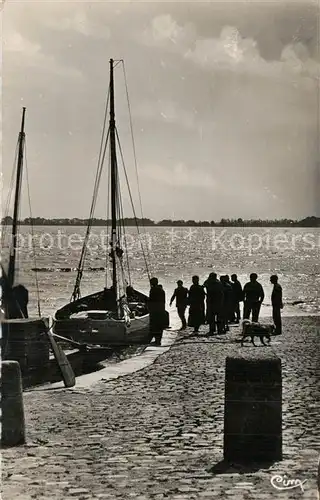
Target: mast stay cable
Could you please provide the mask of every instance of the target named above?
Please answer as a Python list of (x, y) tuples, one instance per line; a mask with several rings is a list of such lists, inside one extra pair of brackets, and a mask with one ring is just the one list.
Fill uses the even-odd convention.
[[(127, 240), (125, 227), (124, 220), (124, 216), (122, 198), (120, 187), (120, 184), (118, 187), (119, 208), (119, 220), (123, 220), (122, 221), (123, 241), (124, 243), (126, 258), (127, 270), (129, 283), (130, 287), (132, 283), (131, 280), (131, 276), (129, 259), (128, 250)], [(124, 276), (124, 269), (123, 262), (121, 262), (121, 268), (123, 276)], [(122, 235), (121, 238), (122, 240)]]
[[(123, 70), (127, 102), (129, 114), (130, 130), (133, 149), (133, 152), (135, 168), (136, 176), (138, 191), (139, 200), (141, 216), (142, 219), (141, 222), (145, 235), (146, 231), (143, 211), (142, 204), (142, 199), (141, 195), (139, 179), (138, 170), (138, 165), (136, 151), (134, 135), (133, 128), (133, 123), (130, 103), (128, 86), (124, 60), (121, 60)], [(151, 262), (148, 246), (147, 247), (147, 253), (149, 262)], [(149, 280), (150, 276), (148, 272)]]
[[(111, 192), (111, 155), (109, 155), (108, 174), (108, 179), (107, 184), (108, 188), (107, 195), (107, 199), (109, 200)], [(105, 274), (106, 280), (106, 287), (108, 287), (108, 274), (110, 271), (110, 278), (112, 281), (111, 271), (109, 268), (109, 259), (110, 261), (109, 251), (106, 251), (106, 264), (105, 262), (106, 270)], [(110, 243), (109, 238), (109, 229), (110, 223), (109, 225), (110, 209), (110, 205), (108, 201), (107, 206), (107, 221), (106, 225), (107, 233), (107, 245)]]
[(30, 187), (29, 180), (29, 176), (27, 160), (27, 152), (26, 141), (24, 141), (24, 148), (25, 166), (27, 186), (28, 201), (29, 207), (30, 217), (30, 221), (32, 241), (32, 250), (35, 272), (36, 291), (37, 295), (37, 308), (39, 317), (41, 318), (41, 312), (39, 284), (37, 268), (36, 254), (35, 250), (34, 241), (34, 227), (32, 213), (31, 202)]
[(121, 146), (117, 129), (116, 130), (116, 135), (118, 143), (120, 153), (126, 181), (129, 194), (130, 200), (131, 205), (134, 216), (136, 226), (138, 234), (140, 238), (139, 239), (142, 252), (148, 277), (150, 280), (150, 273), (148, 264), (143, 244), (141, 240), (141, 236), (140, 233), (136, 214), (133, 202), (132, 194), (131, 191), (127, 174), (125, 166), (123, 154)]
[[(9, 187), (9, 189), (6, 201), (4, 212), (4, 218), (8, 217), (9, 213), (12, 196), (14, 188), (14, 180), (16, 176), (17, 165), (17, 161), (19, 145), (19, 138), (17, 141), (14, 159), (14, 163), (12, 168), (12, 172)], [(4, 247), (6, 235), (8, 234), (7, 224), (4, 229), (3, 227), (2, 229), (1, 240), (2, 249)]]
[(85, 259), (87, 251), (87, 247), (89, 239), (93, 221), (93, 217), (95, 209), (100, 183), (103, 166), (109, 137), (109, 129), (105, 139), (105, 134), (107, 119), (109, 101), (110, 87), (108, 90), (105, 109), (103, 127), (102, 133), (96, 174), (90, 213), (86, 232), (83, 244), (77, 271), (76, 283), (75, 284), (71, 299), (71, 301), (74, 301), (81, 297), (80, 290), (80, 285), (82, 277)]
[[(97, 168), (92, 200), (89, 219), (77, 271), (77, 277), (71, 300), (72, 301), (76, 300), (81, 297), (80, 288), (80, 284), (82, 278), (88, 243), (93, 222), (93, 217), (96, 205), (102, 172), (108, 142), (110, 129), (109, 128), (105, 139), (105, 134), (107, 119), (110, 97), (110, 84), (109, 86), (105, 109), (103, 127)], [(114, 69), (120, 64), (122, 64), (129, 115), (130, 128), (135, 166), (141, 215), (141, 223), (145, 232), (145, 229), (141, 195), (139, 182), (137, 161), (135, 144), (134, 140), (132, 119), (127, 81), (124, 62), (121, 58), (114, 65)], [(115, 128), (116, 137), (120, 152), (130, 199), (143, 256), (148, 277), (150, 278), (150, 273), (148, 263), (150, 259), (148, 249), (147, 250), (149, 259), (147, 259), (142, 241), (132, 197), (118, 133), (116, 126)], [(124, 225), (123, 214), (123, 208), (120, 189), (118, 187), (117, 206), (118, 218), (122, 218), (122, 225)], [(107, 251), (106, 258), (106, 286), (108, 277), (108, 260), (109, 254)], [(110, 195), (111, 182), (110, 181), (110, 169), (108, 169), (108, 190)], [(118, 245), (122, 236), (121, 227), (118, 226)], [(126, 249), (127, 251), (127, 240), (124, 226), (123, 229), (123, 236)], [(128, 253), (127, 255), (128, 277), (131, 284), (130, 268), (129, 266)], [(107, 229), (109, 226), (109, 202), (108, 204)]]

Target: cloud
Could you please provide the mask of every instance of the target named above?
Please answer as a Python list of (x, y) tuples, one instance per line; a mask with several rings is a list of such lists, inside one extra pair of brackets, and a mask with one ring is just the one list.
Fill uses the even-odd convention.
[[(34, 189), (33, 214), (47, 216), (87, 216), (91, 199), (108, 79), (108, 59), (113, 56), (125, 59), (138, 163), (146, 167), (139, 171), (146, 217), (161, 218), (173, 211), (181, 218), (261, 217), (300, 216), (313, 212), (318, 203), (314, 183), (319, 140), (317, 98), (317, 78), (319, 63), (316, 54), (316, 17), (309, 7), (290, 8), (282, 1), (252, 6), (252, 2), (213, 5), (208, 2), (176, 3), (47, 2), (43, 0), (35, 9), (30, 9), (30, 2), (7, 2), (4, 12), (5, 42), (3, 72), (4, 91), (3, 156), (4, 178), (9, 178), (20, 118), (21, 97), (27, 107), (28, 161), (30, 168), (30, 187)], [(130, 177), (132, 149), (125, 90), (120, 72), (116, 72), (116, 110), (121, 143)], [(97, 216), (106, 216), (103, 189), (97, 205)], [(56, 203), (62, 184), (76, 187), (64, 193)], [(23, 214), (28, 215), (27, 205), (23, 204)]]
[(169, 46), (175, 46), (178, 48), (189, 42), (195, 35), (195, 27), (190, 23), (182, 27), (174, 20), (170, 14), (164, 14), (156, 17), (152, 20), (151, 24), (142, 34), (142, 40), (147, 44), (152, 44), (156, 46), (163, 46), (165, 43)]
[(45, 54), (42, 50), (41, 45), (33, 42), (29, 40), (16, 30), (6, 30), (3, 41), (3, 55), (10, 58), (10, 63), (20, 67), (39, 68), (43, 71), (47, 71), (62, 76), (77, 78), (82, 76), (81, 72), (75, 68), (69, 66), (65, 66), (58, 64), (53, 55)]
[(153, 180), (172, 187), (185, 188), (193, 188), (210, 189), (215, 188), (217, 184), (210, 172), (201, 172), (201, 176), (196, 169), (192, 169), (182, 162), (178, 162), (174, 166), (170, 168), (158, 165), (152, 165), (141, 169), (142, 173)]
[(256, 41), (251, 38), (242, 38), (236, 27), (226, 27), (222, 30), (219, 38), (202, 39), (196, 41), (194, 49), (189, 49), (184, 57), (190, 60), (208, 70), (227, 70), (248, 75), (253, 75), (263, 77), (272, 77), (288, 81), (300, 76), (315, 79), (319, 79), (320, 73), (320, 66), (318, 62), (310, 58), (307, 48), (300, 42), (287, 45), (283, 49), (281, 55), (280, 60), (266, 61), (261, 55)]
[(295, 73), (299, 73), (303, 76), (310, 77), (319, 80), (320, 76), (320, 61), (315, 60), (310, 57), (308, 50), (301, 42), (290, 44), (283, 48), (281, 56), (281, 60), (286, 66), (289, 69)]
[(40, 54), (41, 50), (41, 46), (26, 39), (21, 34), (16, 31), (13, 31), (8, 33), (4, 40), (4, 50), (6, 51), (13, 52), (22, 53), (27, 56), (32, 57), (36, 57)]
[(153, 120), (159, 120), (165, 123), (178, 125), (188, 129), (194, 129), (196, 126), (195, 118), (196, 112), (181, 108), (178, 103), (171, 100), (159, 100), (155, 101), (143, 101), (136, 110), (136, 115), (144, 119)]
[(251, 38), (242, 39), (242, 38), (237, 28), (230, 26), (226, 26), (221, 31), (220, 38), (212, 38), (196, 40), (194, 49), (189, 49), (185, 57), (204, 66), (211, 66), (216, 65), (237, 67), (244, 64), (252, 63), (256, 64), (261, 61), (261, 57), (257, 48), (257, 43)]
[(142, 39), (143, 43), (148, 43), (158, 47), (165, 48), (179, 54), (185, 59), (193, 62), (207, 70), (226, 70), (241, 73), (281, 78), (292, 78), (296, 75), (317, 80), (320, 78), (320, 61), (311, 58), (307, 48), (303, 43), (299, 42), (289, 44), (284, 47), (281, 54), (280, 60), (267, 61), (262, 57), (256, 40), (251, 37), (244, 37), (235, 26), (225, 26), (221, 29), (220, 36), (209, 38), (202, 37), (198, 34), (195, 26), (190, 23), (180, 26), (170, 14), (157, 16), (153, 19), (150, 26), (144, 31)]
[(87, 6), (77, 5), (77, 8), (65, 13), (65, 15), (51, 16), (46, 20), (47, 27), (58, 31), (73, 31), (89, 38), (90, 36), (98, 38), (110, 39), (111, 34), (108, 26), (104, 26), (102, 30), (101, 22), (99, 22), (99, 18), (89, 19), (86, 10)]

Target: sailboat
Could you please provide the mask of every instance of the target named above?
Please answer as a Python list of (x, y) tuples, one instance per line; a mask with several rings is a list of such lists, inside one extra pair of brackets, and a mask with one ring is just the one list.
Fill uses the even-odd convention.
[[(122, 153), (116, 126), (115, 115), (114, 70), (117, 64), (123, 62), (110, 59), (110, 79), (108, 96), (105, 114), (105, 124), (109, 110), (109, 127), (106, 135), (104, 126), (102, 137), (96, 180), (89, 221), (78, 267), (76, 281), (70, 302), (58, 310), (54, 315), (53, 332), (81, 343), (105, 346), (121, 346), (147, 343), (149, 328), (148, 296), (134, 288), (131, 283), (129, 268), (129, 258), (125, 243), (125, 227), (123, 223), (122, 206), (117, 155), (117, 140), (122, 158)], [(83, 274), (86, 251), (88, 244), (99, 183), (107, 145), (110, 151), (109, 176), (109, 199), (111, 211), (110, 252), (106, 252), (107, 264), (106, 285), (103, 290), (81, 297), (80, 288), (81, 279)], [(111, 286), (108, 286), (108, 271), (111, 271)], [(124, 269), (127, 263), (129, 269)], [(147, 273), (147, 262), (145, 261)]]
[(12, 223), (12, 230), (8, 268), (7, 273), (2, 262), (1, 265), (1, 284), (2, 294), (1, 299), (2, 319), (24, 319), (28, 318), (28, 312), (27, 308), (28, 300), (28, 291), (22, 284), (15, 285), (16, 271), (16, 259), (18, 236), (18, 221), (20, 206), (20, 198), (22, 179), (24, 154), (25, 136), (25, 118), (26, 108), (23, 106), (20, 132), (18, 139), (18, 154), (14, 203), (14, 209)]
[[(1, 261), (1, 318), (0, 322), (1, 332), (1, 348), (2, 360), (14, 360), (19, 362), (24, 384), (37, 373), (43, 375), (49, 365), (49, 343), (53, 350), (55, 359), (59, 367), (65, 385), (71, 388), (75, 383), (75, 377), (69, 362), (61, 349), (56, 343), (48, 329), (48, 318), (41, 317), (39, 293), (37, 281), (38, 309), (39, 318), (29, 318), (28, 307), (29, 294), (27, 288), (21, 284), (17, 284), (17, 259), (19, 219), (25, 148), (25, 122), (26, 108), (23, 106), (21, 126), (18, 138), (18, 155), (16, 169), (16, 176), (14, 190), (14, 205), (12, 223), (11, 239), (9, 247), (9, 260), (7, 269)], [(1, 242), (2, 250), (5, 242), (5, 231), (4, 229)], [(9, 208), (11, 193), (9, 193), (7, 209)]]

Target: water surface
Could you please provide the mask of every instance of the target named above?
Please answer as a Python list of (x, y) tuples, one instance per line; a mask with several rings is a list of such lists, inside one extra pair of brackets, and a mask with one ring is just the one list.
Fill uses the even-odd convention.
[[(146, 270), (141, 245), (142, 240), (149, 267), (149, 273), (158, 277), (165, 289), (169, 300), (177, 279), (182, 279), (186, 286), (190, 286), (192, 274), (198, 274), (202, 282), (212, 270), (220, 274), (229, 274), (236, 273), (242, 283), (247, 282), (250, 272), (256, 272), (265, 290), (266, 298), (261, 313), (270, 316), (270, 300), (271, 286), (268, 280), (271, 274), (276, 273), (283, 288), (285, 305), (284, 314), (320, 314), (319, 286), (320, 282), (320, 228), (182, 228), (153, 227), (140, 229), (140, 240), (134, 227), (126, 228), (131, 278), (132, 283), (142, 291), (148, 292), (148, 274)], [(30, 290), (30, 315), (37, 314), (36, 285), (36, 273), (31, 269), (35, 267), (42, 268), (37, 274), (42, 313), (46, 315), (50, 314), (70, 300), (76, 276), (76, 269), (80, 257), (82, 240), (85, 233), (85, 227), (69, 227), (47, 226), (35, 227), (32, 234), (30, 227), (22, 226), (21, 231), (18, 268), (18, 281), (24, 283)], [(105, 267), (108, 247), (108, 233), (103, 227), (93, 228), (87, 255), (85, 269)], [(83, 277), (81, 289), (82, 295), (99, 290), (106, 284), (106, 272), (88, 270)], [(3, 261), (6, 262), (7, 248), (4, 244)], [(61, 268), (72, 268), (71, 272), (62, 272)], [(302, 305), (292, 305), (293, 301), (303, 301)], [(36, 254), (34, 261), (32, 239)], [(12, 229), (7, 227), (6, 232)]]

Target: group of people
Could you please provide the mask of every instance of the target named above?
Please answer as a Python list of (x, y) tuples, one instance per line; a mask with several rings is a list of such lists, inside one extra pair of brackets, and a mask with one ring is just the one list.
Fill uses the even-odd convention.
[[(177, 281), (177, 286), (170, 300), (170, 307), (175, 301), (178, 314), (182, 324), (181, 329), (185, 330), (187, 326), (193, 327), (195, 333), (199, 332), (200, 325), (207, 324), (209, 328), (208, 336), (224, 334), (229, 331), (229, 323), (239, 323), (241, 319), (240, 305), (243, 301), (243, 319), (251, 319), (253, 323), (259, 321), (260, 308), (265, 296), (262, 285), (258, 281), (257, 273), (250, 274), (250, 281), (242, 287), (236, 274), (232, 274), (231, 278), (227, 275), (223, 275), (218, 278), (217, 274), (212, 272), (201, 286), (199, 276), (192, 276), (192, 284), (189, 289), (184, 287), (182, 279)], [(151, 287), (149, 297), (150, 327), (150, 342), (155, 338), (155, 345), (161, 345), (163, 331), (168, 325), (168, 315), (165, 310), (166, 299), (164, 291), (157, 278), (151, 278), (150, 283)], [(282, 288), (276, 275), (272, 275), (269, 280), (273, 285), (273, 290), (271, 295), (272, 313), (276, 333), (281, 334), (282, 327), (281, 320), (281, 311), (283, 307), (282, 296)], [(189, 305), (188, 322), (186, 318), (186, 312)]]

